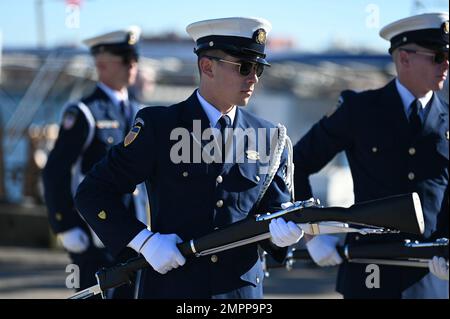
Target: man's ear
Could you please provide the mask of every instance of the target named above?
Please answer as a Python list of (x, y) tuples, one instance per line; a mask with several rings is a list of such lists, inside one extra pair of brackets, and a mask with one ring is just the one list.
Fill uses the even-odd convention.
[(411, 56), (406, 52), (407, 51), (399, 50), (398, 55), (398, 59), (401, 65), (407, 67), (410, 65), (410, 60), (409, 56)]
[(204, 57), (202, 57), (199, 61), (199, 67), (202, 74), (206, 76), (211, 78), (214, 76), (213, 71), (213, 62), (211, 59)]

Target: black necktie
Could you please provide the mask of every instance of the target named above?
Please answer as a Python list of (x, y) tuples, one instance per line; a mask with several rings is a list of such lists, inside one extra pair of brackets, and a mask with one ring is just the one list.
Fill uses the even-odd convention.
[(416, 99), (411, 103), (410, 108), (409, 122), (411, 130), (414, 136), (421, 132), (422, 126), (422, 121), (420, 117), (420, 113), (419, 113), (422, 107), (421, 102)]
[(226, 133), (225, 129), (227, 128), (231, 128), (232, 126), (230, 117), (226, 115), (223, 115), (219, 120), (221, 136), (222, 140), (221, 148), (222, 158), (222, 163), (226, 162), (225, 161), (225, 157), (226, 151), (225, 152), (226, 144)]
[(130, 129), (130, 124), (129, 108), (125, 101), (123, 100), (121, 100), (119, 106), (120, 104), (120, 110), (122, 117), (124, 120), (126, 124), (125, 127), (125, 131), (127, 134)]

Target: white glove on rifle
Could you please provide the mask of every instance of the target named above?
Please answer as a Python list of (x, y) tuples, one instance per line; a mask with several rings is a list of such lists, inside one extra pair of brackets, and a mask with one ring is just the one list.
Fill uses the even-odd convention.
[(72, 253), (81, 253), (87, 250), (89, 246), (89, 238), (87, 234), (79, 227), (75, 227), (64, 232), (58, 234), (57, 237), (63, 246), (66, 250)]
[(342, 263), (342, 259), (339, 254), (336, 248), (339, 238), (335, 236), (325, 235), (320, 235), (313, 237), (306, 245), (308, 251), (311, 257), (317, 265), (322, 266), (334, 266)]
[(153, 268), (153, 269), (161, 274), (165, 274), (169, 271), (180, 266), (184, 265), (186, 260), (177, 247), (176, 244), (182, 242), (181, 238), (175, 234), (165, 234), (155, 233), (144, 245), (140, 250), (140, 253), (144, 256), (147, 261)]
[(298, 242), (303, 236), (303, 230), (294, 223), (295, 222), (289, 221), (288, 223), (281, 217), (272, 220), (269, 225), (270, 232), (271, 236), (271, 241), (279, 247), (284, 247), (292, 245)]
[(446, 259), (442, 257), (435, 256), (430, 260), (428, 264), (430, 272), (434, 275), (440, 279), (445, 280), (449, 280), (449, 267), (448, 267)]

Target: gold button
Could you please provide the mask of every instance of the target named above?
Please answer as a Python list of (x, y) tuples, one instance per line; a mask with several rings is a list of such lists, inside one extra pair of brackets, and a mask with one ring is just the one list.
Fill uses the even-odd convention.
[(413, 147), (409, 148), (409, 151), (408, 151), (410, 155), (415, 155), (416, 151), (417, 150)]
[(211, 259), (211, 262), (216, 263), (218, 260), (218, 256), (214, 254), (215, 255), (212, 255), (210, 259)]
[(413, 180), (415, 179), (415, 174), (412, 172), (411, 171), (408, 175), (408, 179), (412, 181)]
[(219, 208), (223, 206), (223, 200), (219, 200), (216, 202), (216, 206)]
[(114, 142), (114, 138), (110, 136), (110, 137), (107, 138), (107, 142), (110, 144), (112, 144)]
[(61, 213), (56, 213), (55, 217), (57, 221), (61, 221), (63, 217)]
[(107, 219), (106, 218), (106, 213), (103, 209), (100, 213), (99, 211), (98, 217), (103, 220)]
[(220, 184), (221, 183), (223, 182), (223, 178), (220, 174), (216, 179), (216, 182)]
[(373, 153), (375, 153), (379, 150), (378, 149), (377, 147), (373, 147), (372, 150)]
[(256, 179), (256, 181), (259, 182), (260, 180), (260, 178), (257, 174)]
[(189, 173), (186, 171), (182, 173), (183, 177), (188, 177)]

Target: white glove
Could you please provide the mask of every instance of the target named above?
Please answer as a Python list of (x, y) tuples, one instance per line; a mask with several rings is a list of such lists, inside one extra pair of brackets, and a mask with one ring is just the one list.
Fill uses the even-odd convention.
[(271, 220), (269, 226), (271, 237), (271, 241), (279, 247), (284, 247), (292, 245), (298, 242), (302, 238), (303, 234), (303, 230), (297, 226), (294, 222), (290, 221), (287, 224), (282, 217)]
[(312, 238), (306, 245), (309, 253), (311, 257), (317, 265), (322, 266), (334, 266), (342, 263), (342, 259), (339, 254), (336, 248), (337, 243), (339, 242), (339, 238), (335, 236), (325, 235), (319, 235)]
[(153, 268), (153, 269), (161, 274), (165, 274), (169, 271), (185, 264), (185, 259), (175, 244), (182, 242), (181, 238), (175, 234), (165, 234), (155, 233), (141, 249), (141, 253)]
[(64, 232), (58, 234), (58, 238), (61, 243), (66, 250), (73, 253), (81, 253), (87, 250), (89, 246), (89, 238), (85, 232), (79, 227), (75, 227)]
[(430, 272), (440, 279), (445, 280), (449, 280), (449, 267), (445, 258), (436, 256), (434, 256), (432, 260), (430, 260), (428, 264)]

